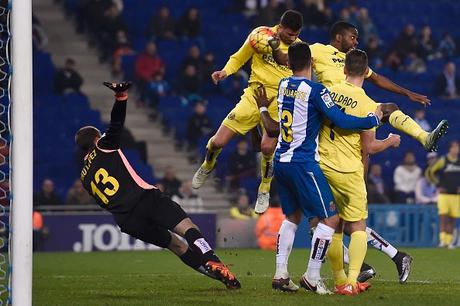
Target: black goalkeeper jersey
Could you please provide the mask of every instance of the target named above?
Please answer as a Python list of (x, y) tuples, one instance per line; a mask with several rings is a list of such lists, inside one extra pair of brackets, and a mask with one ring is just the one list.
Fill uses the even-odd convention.
[(113, 106), (110, 125), (105, 134), (100, 138), (95, 147), (89, 152), (85, 158), (83, 168), (81, 172), (81, 178), (84, 187), (96, 200), (99, 206), (115, 214), (121, 213), (122, 214), (129, 212), (139, 201), (145, 194), (149, 190), (155, 189), (155, 187), (147, 183), (137, 175), (120, 149), (120, 140), (126, 114), (126, 101), (117, 101)]

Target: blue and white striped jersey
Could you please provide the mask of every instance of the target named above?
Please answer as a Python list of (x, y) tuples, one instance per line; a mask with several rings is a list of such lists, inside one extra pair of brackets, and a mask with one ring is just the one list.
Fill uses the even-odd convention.
[(337, 126), (344, 129), (369, 129), (379, 124), (379, 119), (373, 114), (368, 117), (360, 118), (345, 114), (339, 108), (334, 102), (330, 95), (328, 90), (320, 83), (313, 82), (305, 78), (292, 76), (281, 80), (278, 89), (278, 103), (280, 123), (280, 133), (275, 154), (275, 162), (319, 162), (318, 143), (318, 135), (323, 119), (327, 117)]

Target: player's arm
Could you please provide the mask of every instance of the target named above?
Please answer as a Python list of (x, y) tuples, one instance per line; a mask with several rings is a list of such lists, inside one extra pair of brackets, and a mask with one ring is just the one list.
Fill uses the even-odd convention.
[(211, 74), (212, 79), (215, 84), (233, 74), (239, 70), (253, 55), (254, 51), (247, 39), (237, 52), (230, 56), (228, 61), (222, 70), (216, 71)]
[(276, 138), (278, 137), (280, 130), (279, 123), (271, 118), (268, 111), (268, 106), (273, 102), (275, 98), (268, 99), (265, 88), (264, 86), (260, 86), (256, 91), (254, 97), (256, 101), (260, 111), (263, 125), (269, 137)]
[(272, 55), (276, 62), (280, 65), (288, 66), (288, 54), (283, 52), (280, 48), (280, 40), (277, 36), (273, 36), (268, 42), (272, 50)]
[(375, 85), (383, 89), (402, 95), (407, 97), (412, 101), (420, 103), (424, 105), (430, 105), (430, 100), (427, 96), (416, 93), (409, 90), (396, 84), (384, 76), (376, 73), (371, 70), (371, 74), (367, 79)]
[(126, 115), (126, 103), (128, 99), (128, 89), (132, 84), (131, 82), (115, 83), (104, 82), (105, 86), (114, 91), (115, 95), (115, 102), (112, 109), (111, 114), (111, 118), (109, 126), (103, 137), (99, 141), (97, 145), (103, 149), (118, 149), (120, 146), (120, 142), (124, 124)]
[(383, 151), (391, 147), (398, 147), (400, 144), (400, 136), (395, 134), (390, 133), (388, 137), (382, 140), (376, 139), (376, 134), (374, 130), (367, 130), (360, 133), (361, 139), (361, 145), (363, 153), (369, 155), (378, 153)]
[(320, 111), (322, 113), (331, 120), (334, 125), (339, 127), (343, 129), (369, 129), (378, 126), (383, 115), (379, 105), (374, 113), (369, 114), (369, 116), (365, 117), (356, 117), (342, 112), (332, 99), (327, 89), (324, 86), (321, 91), (319, 89), (314, 98), (315, 104)]
[(434, 184), (438, 184), (439, 183), (439, 179), (437, 177), (437, 172), (441, 170), (445, 165), (446, 162), (445, 157), (441, 157), (443, 158), (438, 159), (432, 166), (428, 167), (426, 171), (425, 170), (425, 175), (428, 180), (429, 181)]

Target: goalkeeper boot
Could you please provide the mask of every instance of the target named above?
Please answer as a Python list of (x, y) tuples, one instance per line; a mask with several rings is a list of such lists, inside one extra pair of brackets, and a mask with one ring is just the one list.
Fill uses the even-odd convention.
[(197, 189), (199, 189), (205, 182), (213, 170), (214, 169), (206, 169), (202, 166), (200, 166), (200, 167), (196, 172), (193, 177), (192, 182), (192, 188)]
[(357, 281), (363, 283), (372, 278), (375, 277), (376, 273), (375, 269), (371, 266), (365, 263), (363, 263), (361, 267), (361, 270), (359, 275), (358, 276)]
[(316, 281), (317, 282), (309, 281), (305, 275), (303, 275), (300, 280), (299, 282), (301, 287), (302, 287), (308, 291), (311, 291), (317, 294), (322, 295), (326, 295), (333, 294), (326, 286), (321, 278)]
[(398, 271), (399, 281), (402, 284), (406, 282), (410, 274), (411, 270), (411, 266), (413, 259), (409, 254), (402, 252), (398, 252), (392, 259), (396, 265)]
[(297, 286), (289, 277), (287, 278), (274, 278), (272, 281), (272, 287), (273, 289), (282, 291), (287, 292), (297, 292), (299, 288), (299, 286)]
[(236, 278), (234, 274), (230, 271), (226, 265), (221, 262), (212, 261), (208, 261), (205, 265), (205, 269), (208, 276), (220, 281), (229, 289), (241, 289), (241, 284)]
[(440, 138), (446, 134), (448, 129), (448, 121), (446, 120), (442, 120), (433, 131), (428, 134), (424, 147), (428, 152), (436, 152), (438, 149), (438, 145)]

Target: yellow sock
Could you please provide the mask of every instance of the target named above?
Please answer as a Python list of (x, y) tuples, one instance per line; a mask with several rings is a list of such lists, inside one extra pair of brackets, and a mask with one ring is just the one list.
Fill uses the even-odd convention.
[(392, 112), (389, 118), (389, 122), (392, 126), (400, 131), (404, 132), (404, 133), (413, 137), (423, 145), (426, 143), (426, 140), (429, 133), (423, 130), (417, 122), (416, 122), (410, 117), (399, 110)]
[(207, 149), (205, 159), (203, 163), (202, 162), (202, 167), (208, 170), (210, 170), (214, 168), (216, 163), (217, 158), (220, 153), (223, 150), (221, 149), (215, 150), (211, 150), (211, 139), (213, 138), (210, 138), (208, 142), (206, 147)]
[(258, 191), (261, 192), (269, 192), (270, 190), (270, 185), (273, 178), (273, 160), (274, 154), (270, 154), (272, 155), (262, 155), (261, 162), (261, 183), (260, 183)]
[(446, 232), (440, 232), (439, 235), (439, 240), (441, 245), (446, 245)]
[(365, 231), (356, 231), (351, 234), (351, 237), (349, 247), (349, 265), (348, 278), (347, 282), (355, 287), (357, 280), (358, 276), (367, 251), (367, 235)]
[(332, 238), (331, 243), (327, 252), (327, 256), (330, 262), (334, 278), (335, 285), (342, 285), (347, 283), (347, 277), (344, 270), (343, 257), (343, 233), (335, 233)]
[(447, 233), (445, 233), (445, 243), (446, 245), (450, 245), (453, 239), (453, 234)]

